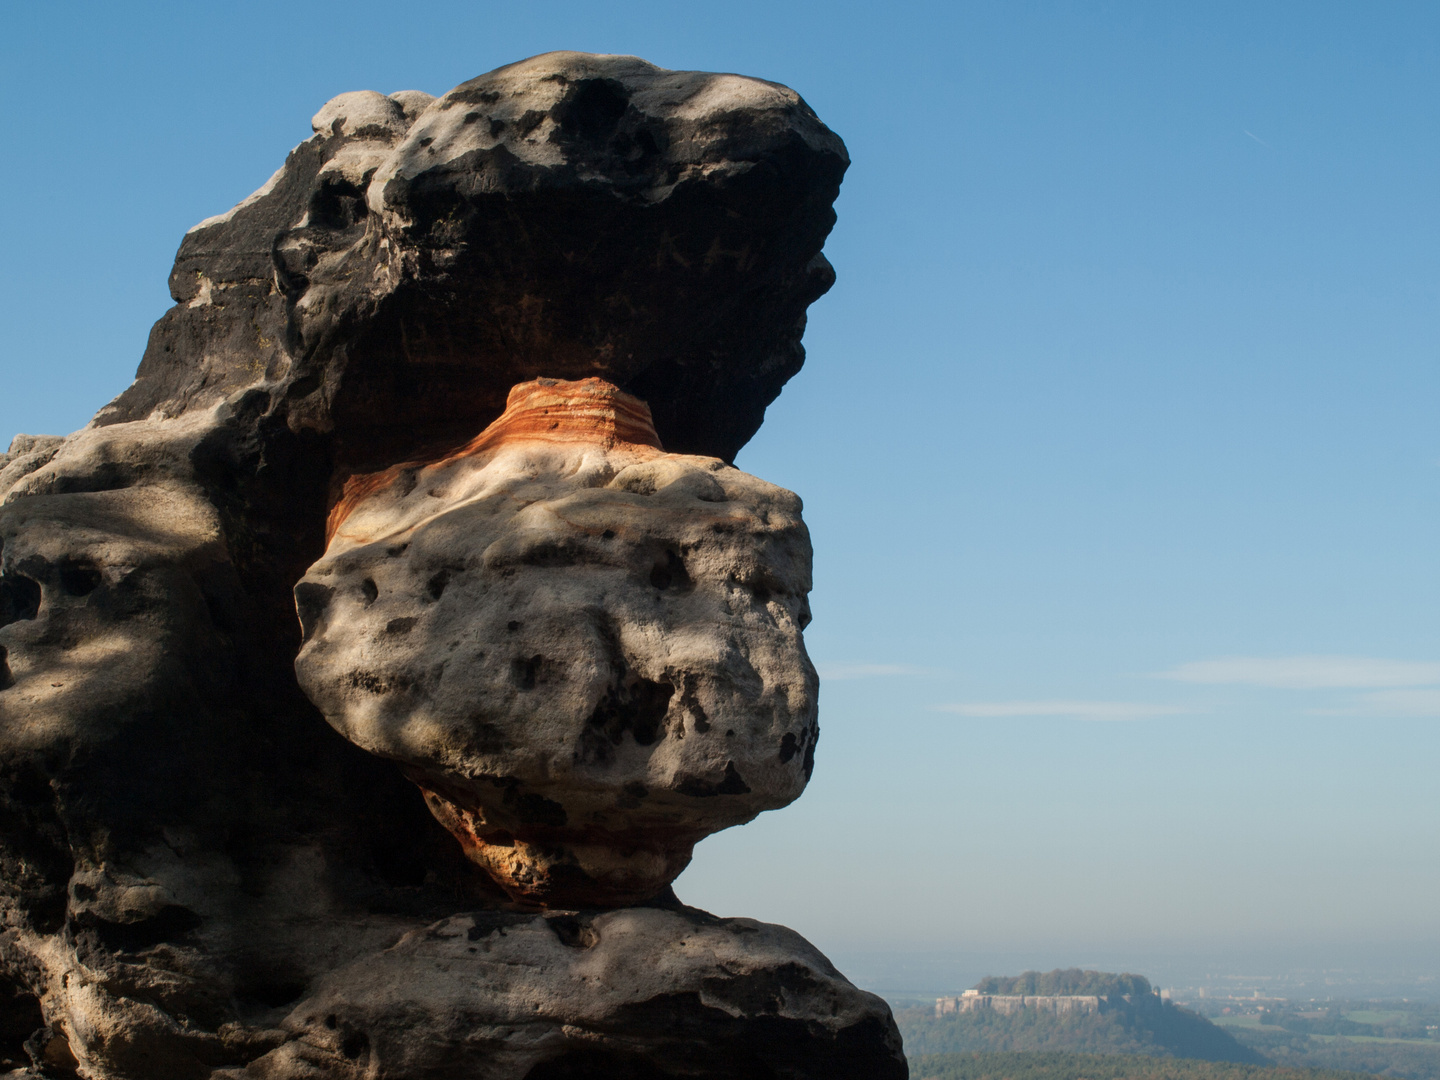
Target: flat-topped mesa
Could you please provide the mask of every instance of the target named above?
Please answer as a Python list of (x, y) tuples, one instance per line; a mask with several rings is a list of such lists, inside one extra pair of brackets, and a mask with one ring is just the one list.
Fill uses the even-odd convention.
[(541, 380), (514, 387), (506, 412), (471, 443), (438, 459), (350, 480), (326, 552), (295, 589), (305, 642), (295, 665), (303, 688), (337, 730), (364, 749), (399, 762), (470, 857), (516, 899), (548, 906), (614, 906), (652, 898), (683, 870), (698, 839), (798, 797), (814, 765), (817, 679), (800, 637), (808, 616), (811, 552), (798, 497), (716, 460), (662, 451), (644, 403), (600, 379)]

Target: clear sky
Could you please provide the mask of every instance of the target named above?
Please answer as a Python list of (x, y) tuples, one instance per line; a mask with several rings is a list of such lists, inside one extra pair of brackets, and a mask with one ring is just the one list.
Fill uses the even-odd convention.
[(790, 383), (738, 464), (802, 494), (817, 552), (810, 648), (822, 672), (822, 737), (814, 783), (797, 805), (703, 842), (677, 889), (689, 903), (790, 924), (838, 955), (1022, 956), (1031, 964), (1153, 964), (1170, 953), (1394, 958), (1440, 967), (1440, 355), (1440, 7), (1432, 3), (678, 3), (467, 3), (25, 4), (9, 0), (0, 41), (4, 167), (0, 172), (0, 434), (72, 431), (131, 380), (150, 325), (169, 306), (165, 277), (184, 229), (258, 188), (331, 95), (354, 89), (441, 91), (501, 64), (555, 48), (634, 53), (667, 67), (738, 71), (792, 84), (847, 142), (853, 159), (828, 252), (840, 282), (811, 312), (806, 369)]

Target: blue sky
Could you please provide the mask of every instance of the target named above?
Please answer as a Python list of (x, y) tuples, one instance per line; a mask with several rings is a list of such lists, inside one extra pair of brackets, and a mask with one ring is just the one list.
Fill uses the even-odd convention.
[(806, 369), (788, 386), (738, 464), (803, 495), (817, 551), (811, 650), (825, 677), (817, 777), (797, 805), (703, 842), (677, 889), (699, 906), (789, 923), (832, 952), (1016, 953), (1043, 967), (1284, 945), (1294, 956), (1440, 954), (1440, 570), (1440, 428), (1440, 9), (1433, 4), (1207, 3), (800, 4), (485, 4), (9, 5), (0, 53), (7, 166), (1, 173), (0, 434), (72, 431), (130, 381), (150, 324), (168, 307), (165, 278), (183, 230), (261, 185), (327, 98), (346, 90), (444, 89), (511, 60), (555, 48), (634, 53), (668, 67), (739, 71), (792, 84), (847, 142), (853, 159), (828, 252), (840, 282), (811, 312)]

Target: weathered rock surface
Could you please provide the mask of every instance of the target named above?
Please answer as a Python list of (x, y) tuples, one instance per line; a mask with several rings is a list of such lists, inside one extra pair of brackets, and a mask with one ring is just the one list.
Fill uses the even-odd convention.
[(434, 462), (397, 466), (376, 477), (356, 477), (333, 515), (330, 547), (295, 589), (307, 639), (296, 663), (301, 685), (335, 728), (365, 750), (400, 762), (471, 857), (516, 899), (566, 906), (630, 904), (654, 896), (683, 870), (698, 839), (796, 799), (814, 767), (817, 678), (800, 638), (809, 616), (810, 546), (796, 496), (711, 458), (664, 453), (643, 403), (597, 378), (574, 382), (542, 380), (515, 387), (506, 413), (466, 447)]
[[(257, 195), (187, 234), (170, 281), (177, 305), (155, 325), (136, 383), (74, 436), (18, 438), (0, 459), (0, 1065), (31, 1075), (153, 1080), (225, 1076), (300, 1050), (305, 1002), (345, 998), (339, 969), (380, 959), (398, 940), (466, 912), (499, 912), (508, 899), (470, 863), (396, 766), (338, 736), (300, 690), (292, 667), (301, 642), (291, 589), (325, 550), (325, 522), (350, 478), (457, 447), (501, 413), (508, 387), (531, 377), (604, 377), (649, 401), (666, 447), (729, 460), (798, 363), (805, 308), (831, 280), (821, 251), (845, 151), (792, 91), (756, 80), (663, 71), (632, 58), (553, 54), (485, 76), (437, 100), (416, 92), (341, 95), (316, 115), (316, 130)], [(771, 1014), (724, 1007), (730, 1028), (696, 1005), (695, 1040), (715, 1046)], [(451, 1042), (457, 1061), (427, 1075), (483, 1074), (496, 1044)], [(803, 968), (809, 954), (787, 936), (744, 977), (784, 984), (789, 940)], [(684, 1076), (821, 1076), (805, 1064), (737, 1074), (720, 1052)], [(818, 1014), (787, 1030), (823, 1064), (836, 1031)], [(417, 1044), (447, 1029), (430, 996), (408, 1015)], [(558, 1065), (537, 1057), (532, 1077), (577, 1075), (554, 1040)], [(513, 986), (544, 985), (549, 968), (519, 968)], [(478, 990), (466, 984), (452, 1004), (475, 1010)], [(412, 967), (394, 998), (421, 982)], [(859, 1038), (874, 1054), (884, 1032)], [(371, 1008), (353, 996), (350, 1017)]]
[(207, 407), (244, 386), (265, 385), (292, 429), (329, 433), (340, 466), (364, 471), (455, 445), (500, 414), (510, 386), (534, 377), (603, 377), (649, 402), (666, 447), (730, 459), (761, 424), (766, 406), (802, 364), (805, 310), (834, 280), (820, 249), (834, 221), (833, 202), (848, 161), (843, 145), (791, 89), (735, 75), (667, 71), (633, 57), (552, 52), (481, 76), (428, 103), (418, 94), (344, 93), (315, 114), (315, 137), (298, 146), (267, 184), (233, 210), (196, 225), (182, 243), (170, 281), (176, 305), (155, 327), (135, 384), (96, 419), (110, 423)]
[[(405, 936), (392, 947), (335, 970), (279, 1025), (286, 1041), (245, 1069), (219, 1075), (248, 1080), (473, 1077), (477, 1080), (555, 1080), (582, 1077), (663, 1080), (698, 1077), (751, 1078), (823, 1077), (827, 1080), (900, 1080), (907, 1075), (898, 1035), (884, 1002), (849, 985), (815, 949), (789, 929), (742, 919), (718, 919), (690, 909), (632, 908), (606, 912), (557, 912), (541, 916), (491, 912), (458, 915)], [(415, 1039), (415, 1024), (426, 1024), (427, 1038)]]

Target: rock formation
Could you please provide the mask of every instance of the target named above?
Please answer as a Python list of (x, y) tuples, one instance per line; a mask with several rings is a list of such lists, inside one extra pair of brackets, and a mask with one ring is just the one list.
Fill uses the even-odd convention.
[(506, 412), (468, 445), (433, 462), (399, 464), (375, 476), (354, 476), (332, 514), (329, 548), (295, 589), (305, 640), (296, 665), (302, 687), (339, 732), (372, 753), (400, 762), (469, 856), (515, 899), (573, 906), (614, 905), (652, 898), (683, 870), (698, 839), (798, 797), (813, 766), (817, 678), (801, 643), (810, 585), (810, 548), (795, 496), (711, 458), (663, 453), (644, 403), (594, 378), (577, 382), (538, 380), (514, 388)]
[[(805, 308), (833, 279), (821, 252), (846, 159), (843, 145), (788, 88), (736, 76), (664, 71), (634, 58), (558, 53), (502, 68), (435, 99), (417, 92), (341, 94), (315, 115), (315, 132), (258, 193), (186, 234), (170, 282), (176, 305), (155, 325), (134, 385), (69, 438), (18, 437), (0, 461), (0, 1065), (21, 1075), (161, 1080), (197, 1077), (901, 1077), (905, 1069), (889, 1012), (789, 931), (684, 909), (666, 887), (700, 836), (796, 797), (813, 762), (816, 680), (800, 645), (810, 556), (796, 498), (727, 466), (800, 361)], [(580, 424), (583, 400), (601, 401), (604, 425), (572, 441), (533, 427), (535, 402)]]

